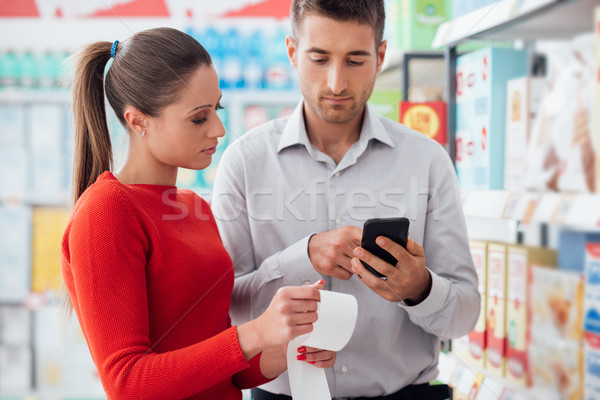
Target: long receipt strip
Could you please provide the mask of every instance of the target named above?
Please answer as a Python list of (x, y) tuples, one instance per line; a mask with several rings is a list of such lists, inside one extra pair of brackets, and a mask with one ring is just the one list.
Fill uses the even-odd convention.
[(299, 336), (289, 343), (287, 351), (287, 361), (291, 392), (293, 400), (332, 400), (329, 390), (324, 369), (316, 367), (303, 361), (297, 361), (297, 348), (301, 346), (307, 346), (330, 351), (340, 351), (350, 340), (356, 324), (358, 309), (357, 301), (353, 295), (320, 290), (321, 300), (318, 305), (318, 319), (313, 325), (313, 329), (311, 333)]

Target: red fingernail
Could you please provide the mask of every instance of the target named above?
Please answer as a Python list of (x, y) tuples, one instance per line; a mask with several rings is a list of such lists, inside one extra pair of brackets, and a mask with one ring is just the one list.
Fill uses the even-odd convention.
[(315, 362), (308, 362), (309, 364), (313, 364), (314, 366)]
[(320, 280), (316, 283), (319, 284), (323, 284), (326, 282), (324, 280)]
[(296, 350), (300, 353), (305, 353), (306, 351), (306, 347), (302, 346), (300, 347)]
[(301, 354), (297, 356), (297, 360), (302, 361), (307, 359), (307, 356), (305, 354)]

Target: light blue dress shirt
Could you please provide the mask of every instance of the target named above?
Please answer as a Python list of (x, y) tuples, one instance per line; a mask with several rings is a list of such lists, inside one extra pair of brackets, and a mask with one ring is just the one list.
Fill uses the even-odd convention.
[[(404, 216), (410, 219), (410, 237), (424, 246), (427, 267), (432, 275), (431, 294), (417, 306), (386, 301), (371, 290), (355, 276), (346, 281), (325, 276), (326, 289), (355, 295), (359, 305), (356, 329), (348, 345), (338, 353), (335, 366), (326, 372), (332, 397), (375, 396), (394, 393), (407, 385), (428, 382), (436, 378), (440, 339), (458, 337), (471, 331), (478, 316), (480, 305), (476, 275), (469, 250), (459, 190), (453, 165), (442, 146), (423, 135), (375, 113), (367, 105), (359, 140), (353, 144), (338, 164), (311, 144), (306, 133), (302, 101), (291, 116), (271, 121), (246, 133), (227, 148), (219, 164), (212, 200), (212, 207), (225, 245), (233, 260), (236, 275), (231, 312), (233, 322), (238, 324), (259, 316), (268, 306), (278, 288), (288, 285), (299, 285), (324, 278), (313, 267), (307, 252), (308, 239), (313, 234), (348, 225), (362, 227), (366, 219)], [(286, 373), (261, 388), (274, 393), (290, 394), (288, 378)]]

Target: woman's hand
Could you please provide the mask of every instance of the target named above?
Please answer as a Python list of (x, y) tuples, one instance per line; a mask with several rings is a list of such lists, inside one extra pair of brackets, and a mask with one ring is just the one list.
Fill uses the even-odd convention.
[(322, 368), (328, 368), (332, 367), (335, 363), (336, 359), (336, 352), (325, 350), (318, 349), (310, 347), (301, 346), (297, 349), (299, 354), (297, 357), (298, 360), (307, 362), (317, 367)]
[(319, 290), (323, 287), (324, 281), (320, 281), (310, 286), (284, 287), (279, 289), (265, 312), (257, 318), (238, 327), (238, 337), (242, 351), (248, 360), (266, 348), (283, 345), (300, 335), (312, 332), (314, 323), (317, 319), (317, 304), (320, 300)]

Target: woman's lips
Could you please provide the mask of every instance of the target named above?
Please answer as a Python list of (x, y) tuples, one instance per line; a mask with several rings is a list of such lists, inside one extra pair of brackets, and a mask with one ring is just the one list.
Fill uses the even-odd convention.
[(213, 155), (216, 151), (216, 146), (209, 148), (202, 151), (204, 153), (208, 155)]

